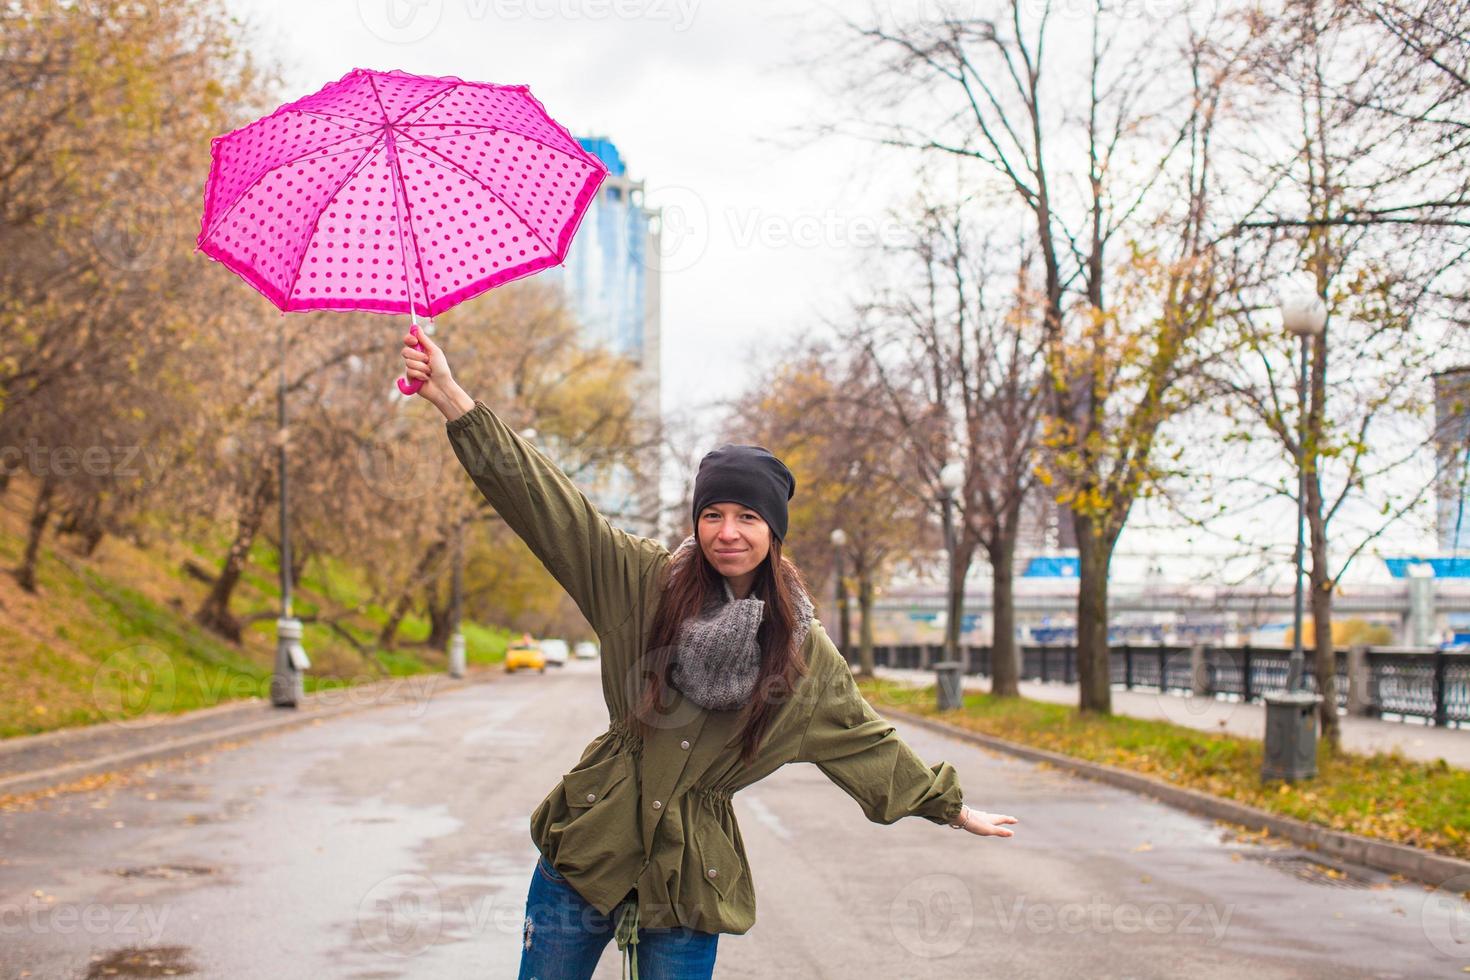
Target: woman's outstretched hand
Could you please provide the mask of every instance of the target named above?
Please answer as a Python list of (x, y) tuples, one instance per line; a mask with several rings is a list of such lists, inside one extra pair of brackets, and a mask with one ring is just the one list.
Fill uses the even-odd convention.
[[(421, 329), (416, 333), (410, 332), (404, 336), (402, 354), (407, 379), (424, 382), (417, 393), (439, 408), (446, 418), (452, 420), (475, 406), (474, 401), (456, 384), (443, 350)], [(420, 350), (413, 345), (417, 342), (424, 349)]]
[(980, 836), (1012, 837), (1015, 833), (1001, 825), (1018, 823), (1017, 818), (1008, 815), (985, 812), (964, 805), (958, 821), (949, 825), (956, 829), (963, 829)]

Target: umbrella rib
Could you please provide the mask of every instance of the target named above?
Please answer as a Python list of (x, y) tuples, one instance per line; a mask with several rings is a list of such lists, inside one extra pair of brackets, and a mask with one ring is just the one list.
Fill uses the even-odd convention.
[[(468, 133), (454, 134), (442, 134), (438, 136), (411, 137), (415, 139), (435, 139), (458, 135), (478, 135), (484, 132), (504, 132), (512, 134), (542, 146), (553, 152), (572, 158), (577, 159), (576, 155), (563, 148), (555, 146), (535, 137), (504, 126), (494, 126)], [(454, 125), (452, 124), (428, 123), (411, 123), (406, 125), (410, 126), (427, 125)]]
[[(405, 124), (401, 122), (404, 119), (411, 113), (426, 105), (429, 102), (435, 99), (440, 99), (452, 93), (457, 86), (457, 83), (451, 83), (445, 89), (426, 98), (403, 112), (397, 119), (393, 120), (391, 124), (395, 126), (402, 125), (416, 125), (414, 124)], [(433, 107), (431, 107), (424, 112), (431, 111)]]
[(378, 91), (374, 77), (370, 73), (367, 78), (382, 115), (384, 125), (392, 125), (382, 101)]
[[(319, 147), (306, 156), (283, 161), (270, 167), (255, 178), (248, 188), (244, 189), (210, 228), (207, 234), (201, 236), (201, 241), (208, 240), (218, 229), (223, 222), (235, 209), (247, 195), (249, 191), (259, 185), (260, 181), (273, 172), (283, 167), (322, 158), (317, 155), (324, 149), (368, 134), (355, 133)], [(352, 152), (350, 149), (339, 152)]]
[[(481, 127), (476, 127), (467, 132), (451, 134), (441, 134), (435, 138), (441, 138), (454, 135), (476, 135), (487, 132), (497, 132), (505, 127), (488, 125)], [(431, 122), (395, 123), (396, 128), (403, 128), (425, 126), (452, 127), (465, 124)]]
[[(423, 146), (426, 151), (441, 159), (454, 170), (478, 184), (508, 208), (551, 254), (559, 259), (556, 250), (547, 243), (534, 226), (500, 195), (492, 188), (473, 174), (465, 170), (451, 159), (429, 146)], [(403, 133), (404, 138), (421, 146), (415, 138)]]
[(313, 223), (310, 231), (304, 239), (304, 247), (295, 272), (290, 281), (290, 288), (285, 295), (288, 302), (295, 289), (311, 242), (319, 226), (321, 217), (336, 196), (363, 168), (374, 155), (377, 143), (367, 148), (363, 158), (354, 166), (322, 204)]
[[(315, 153), (311, 155), (292, 160), (283, 165), (288, 165), (300, 163), (312, 162), (329, 157), (371, 148), (371, 144), (365, 147), (355, 147), (328, 153)], [(375, 139), (382, 139), (381, 134), (378, 134)], [(365, 136), (374, 134), (362, 134)]]
[[(323, 112), (319, 110), (311, 110), (299, 109), (295, 111), (321, 118), (326, 121), (350, 130), (351, 127), (333, 121), (340, 119), (363, 125), (368, 121), (339, 114)], [(351, 130), (358, 135), (367, 135), (381, 127), (372, 127), (372, 123), (367, 123), (371, 128), (367, 130)]]
[[(412, 293), (412, 286), (407, 266), (407, 247), (411, 241), (415, 254), (415, 264), (420, 273), (421, 284), (425, 292), (425, 309), (426, 317), (432, 318), (429, 311), (432, 307), (432, 301), (429, 294), (429, 283), (418, 246), (416, 236), (413, 232), (411, 207), (408, 202), (408, 191), (397, 162), (396, 143), (395, 148), (389, 156), (389, 163), (397, 182), (394, 188), (395, 220), (398, 224), (401, 252), (404, 266), (406, 291), (411, 319), (416, 321)], [(402, 220), (398, 215), (399, 193), (401, 189), (403, 197), (403, 208), (408, 220), (410, 234), (406, 238), (403, 233)]]

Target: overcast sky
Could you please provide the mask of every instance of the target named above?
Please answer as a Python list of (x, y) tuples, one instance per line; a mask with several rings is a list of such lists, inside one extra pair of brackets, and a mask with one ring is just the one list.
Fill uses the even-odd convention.
[[(833, 111), (832, 101), (803, 63), (836, 29), (837, 11), (861, 20), (873, 5), (865, 0), (535, 0), (226, 0), (251, 29), (254, 44), (283, 67), (290, 100), (315, 91), (356, 67), (458, 76), (468, 80), (528, 85), (555, 118), (576, 135), (607, 135), (617, 144), (633, 180), (646, 181), (648, 203), (667, 213), (662, 322), (663, 404), (666, 412), (690, 410), (739, 392), (750, 380), (749, 355), (794, 332), (821, 330), (822, 317), (838, 317), (860, 288), (867, 243), (890, 232), (884, 213), (911, 189), (914, 172), (853, 141), (803, 139), (798, 129)], [(1167, 566), (1211, 545), (1194, 536), (1152, 528), (1147, 506), (1138, 507), (1122, 552), (1164, 554)], [(1258, 529), (1265, 521), (1287, 555), (1295, 524), (1289, 500), (1249, 516)], [(1403, 525), (1392, 537), (1402, 550), (1433, 547), (1423, 526)], [(1353, 575), (1383, 580), (1382, 563), (1361, 562)], [(1190, 562), (1191, 571), (1209, 573), (1211, 563)], [(888, 0), (908, 7), (930, 0)]]
[[(820, 311), (841, 307), (854, 280), (854, 241), (873, 233), (891, 194), (873, 190), (851, 143), (801, 141), (796, 129), (824, 104), (809, 74), (791, 66), (814, 29), (832, 19), (816, 2), (755, 0), (228, 0), (253, 28), (257, 46), (284, 66), (288, 98), (301, 97), (357, 67), (459, 77), (501, 84), (527, 84), (554, 117), (576, 135), (604, 134), (616, 142), (633, 179), (646, 181), (648, 204), (666, 208), (662, 315), (663, 403), (667, 412), (735, 393), (746, 383), (742, 354), (770, 340), (817, 325)], [(868, 9), (865, 1), (850, 6), (854, 14)]]

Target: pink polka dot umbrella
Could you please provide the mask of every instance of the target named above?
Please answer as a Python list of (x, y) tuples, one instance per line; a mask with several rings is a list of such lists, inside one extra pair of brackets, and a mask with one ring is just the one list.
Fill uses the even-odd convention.
[[(248, 125), (214, 139), (197, 249), (228, 267), (284, 311), (330, 310), (408, 313), (417, 336), (420, 316), (430, 318), (492, 287), (562, 262), (581, 218), (608, 170), (549, 115), (527, 87), (470, 82), (455, 78), (355, 69), (339, 80)], [(423, 382), (397, 379), (404, 395), (415, 394)]]

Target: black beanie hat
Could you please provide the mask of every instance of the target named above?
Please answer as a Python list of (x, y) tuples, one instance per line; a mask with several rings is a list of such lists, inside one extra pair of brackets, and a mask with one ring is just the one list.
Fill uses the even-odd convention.
[(693, 510), (696, 532), (700, 513), (709, 504), (720, 502), (734, 502), (749, 507), (761, 516), (778, 539), (784, 541), (788, 523), (787, 502), (794, 494), (796, 481), (789, 469), (766, 448), (758, 446), (726, 444), (704, 455), (694, 482)]

